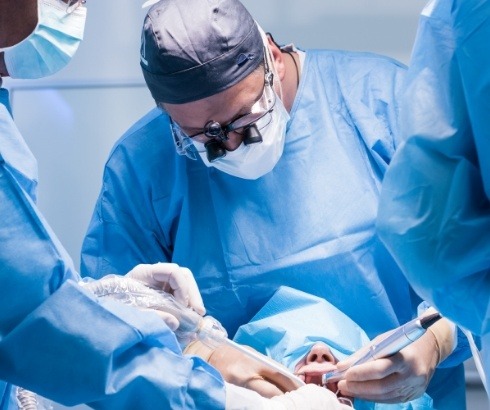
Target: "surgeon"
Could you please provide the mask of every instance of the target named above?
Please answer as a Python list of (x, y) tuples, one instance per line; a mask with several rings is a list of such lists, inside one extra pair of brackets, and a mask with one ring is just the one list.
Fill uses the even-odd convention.
[[(123, 274), (135, 264), (165, 261), (188, 267), (194, 274), (208, 312), (219, 320), (232, 337), (239, 326), (249, 321), (282, 284), (326, 299), (362, 327), (371, 339), (415, 317), (420, 300), (376, 235), (375, 223), (381, 181), (399, 141), (399, 102), (406, 68), (391, 59), (368, 53), (312, 50), (302, 51), (291, 45), (280, 48), (260, 28), (239, 0), (162, 0), (151, 7), (144, 21), (140, 62), (145, 80), (157, 106), (139, 121), (117, 142), (106, 164), (102, 189), (83, 245), (81, 274), (99, 278), (108, 273)], [(400, 402), (427, 391), (434, 399), (436, 408), (464, 410), (465, 399), (462, 361), (469, 356), (459, 345), (454, 349), (452, 336), (438, 340), (429, 333), (396, 355), (348, 373), (339, 386), (343, 393), (368, 400)]]
[(490, 37), (490, 1), (436, 0), (428, 3), (421, 15), (407, 80), (407, 89), (402, 101), (404, 114), (401, 123), (401, 132), (405, 140), (394, 158), (383, 185), (378, 220), (380, 236), (401, 267), (405, 275), (418, 293), (429, 301), (448, 317), (481, 339), (481, 352), (475, 351), (475, 361), (485, 369), (488, 393), (488, 379), (490, 375), (490, 138), (490, 55), (488, 48)]
[[(321, 406), (334, 409), (344, 409), (331, 392), (316, 386), (309, 386), (269, 400), (252, 391), (225, 383), (218, 372), (198, 357), (184, 356), (172, 331), (179, 324), (174, 317), (139, 311), (116, 302), (100, 301), (79, 284), (80, 279), (69, 257), (36, 207), (37, 168), (35, 160), (14, 124), (7, 89), (0, 88), (0, 381), (0, 409), (16, 409), (24, 403), (19, 393), (28, 389), (67, 406), (86, 402), (96, 409), (150, 409), (161, 408), (200, 409), (241, 408), (308, 409)], [(65, 3), (57, 0), (0, 0), (0, 81), (5, 76), (34, 79), (49, 75), (63, 68), (75, 52), (83, 36), (86, 9), (82, 2)], [(143, 264), (127, 270), (130, 277), (172, 292), (178, 300), (202, 314), (204, 309), (196, 284), (189, 270), (172, 263)], [(257, 387), (273, 386), (272, 382), (260, 378), (263, 368), (254, 368)]]

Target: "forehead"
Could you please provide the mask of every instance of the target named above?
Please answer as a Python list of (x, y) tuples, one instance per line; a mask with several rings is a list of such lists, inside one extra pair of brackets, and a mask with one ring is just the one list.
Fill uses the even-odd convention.
[(264, 85), (264, 70), (262, 66), (244, 79), (235, 85), (219, 93), (209, 97), (189, 103), (181, 104), (164, 104), (165, 111), (180, 125), (187, 128), (202, 128), (210, 119), (222, 123), (227, 123), (234, 119), (236, 115), (242, 112), (244, 108), (250, 108), (257, 98)]

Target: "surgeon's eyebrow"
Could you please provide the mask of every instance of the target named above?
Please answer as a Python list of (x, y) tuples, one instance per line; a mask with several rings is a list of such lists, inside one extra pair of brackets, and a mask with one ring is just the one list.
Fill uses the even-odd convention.
[[(246, 104), (232, 117), (233, 119), (225, 123), (220, 123), (223, 127), (226, 126), (240, 118), (246, 115), (251, 114), (251, 109), (255, 103), (257, 103), (261, 98), (265, 90), (265, 79), (263, 86), (259, 91), (252, 102)], [(179, 124), (180, 128), (181, 128), (189, 135), (194, 135), (198, 133), (204, 133), (204, 127), (189, 127), (183, 124)]]
[(265, 83), (264, 81), (264, 85), (261, 89), (258, 95), (254, 98), (253, 102), (250, 103), (243, 106), (233, 118), (232, 120), (227, 123), (228, 124), (238, 119), (239, 118), (252, 113), (251, 109), (252, 109), (253, 105), (257, 103), (261, 98), (264, 93), (265, 89)]
[(252, 102), (243, 106), (237, 113), (233, 118), (233, 119), (226, 123), (224, 124), (227, 125), (231, 123), (241, 117), (250, 114), (252, 109), (253, 105), (259, 101), (264, 93), (266, 85), (265, 76), (267, 73), (265, 66), (261, 65), (259, 65), (256, 69), (256, 70), (260, 70), (263, 77), (263, 82), (261, 87)]

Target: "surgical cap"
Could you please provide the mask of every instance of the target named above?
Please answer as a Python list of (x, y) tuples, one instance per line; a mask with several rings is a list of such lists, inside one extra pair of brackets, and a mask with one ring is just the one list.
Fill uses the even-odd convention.
[(264, 44), (255, 21), (239, 0), (163, 0), (152, 6), (145, 19), (142, 35), (140, 63), (146, 83), (154, 99), (158, 102), (178, 104), (194, 101), (216, 94), (238, 83), (256, 69), (264, 59)]

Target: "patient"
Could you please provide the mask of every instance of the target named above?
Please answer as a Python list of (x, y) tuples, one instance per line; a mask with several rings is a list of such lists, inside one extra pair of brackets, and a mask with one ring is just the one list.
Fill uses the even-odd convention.
[[(283, 364), (307, 383), (321, 384), (321, 375), (336, 368), (335, 364), (350, 355), (369, 342), (369, 338), (361, 328), (347, 316), (325, 300), (288, 287), (281, 287), (248, 324), (241, 326), (233, 339), (238, 343), (249, 346)], [(432, 399), (425, 393), (421, 398), (406, 403), (394, 404), (375, 403), (357, 399), (353, 399), (355, 410), (426, 410), (433, 409)], [(329, 383), (326, 387), (335, 392), (337, 391), (336, 383)]]
[[(307, 383), (311, 383), (321, 385), (322, 383), (322, 376), (323, 374), (336, 369), (336, 365), (339, 361), (333, 354), (329, 347), (320, 342), (314, 344), (309, 353), (297, 363), (294, 369), (294, 373)], [(328, 384), (326, 386), (332, 390)]]

